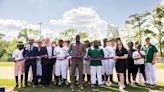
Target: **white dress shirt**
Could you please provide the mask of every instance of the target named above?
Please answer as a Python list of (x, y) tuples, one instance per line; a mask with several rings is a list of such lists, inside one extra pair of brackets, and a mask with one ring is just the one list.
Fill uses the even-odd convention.
[(53, 55), (52, 50), (52, 46), (51, 45), (47, 45), (46, 47), (47, 49), (48, 57), (50, 60), (52, 55), (53, 57), (52, 53)]

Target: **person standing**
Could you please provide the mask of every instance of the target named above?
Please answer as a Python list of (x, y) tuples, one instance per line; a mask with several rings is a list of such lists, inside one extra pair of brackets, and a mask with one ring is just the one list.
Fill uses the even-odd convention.
[(96, 77), (97, 75), (98, 84), (101, 88), (102, 84), (102, 64), (101, 60), (104, 56), (104, 53), (102, 49), (100, 48), (99, 48), (97, 39), (95, 42), (94, 40), (94, 47), (89, 48), (88, 52), (88, 56), (92, 59), (98, 59), (96, 60), (91, 60), (90, 64), (91, 74), (91, 87), (95, 87), (96, 83)]
[[(38, 57), (36, 61), (37, 65), (37, 77), (36, 82), (37, 86), (39, 84), (41, 84), (42, 76), (42, 68), (41, 59), (40, 56), (39, 59)], [(42, 42), (40, 41), (38, 41), (38, 56), (39, 56), (41, 55), (40, 50), (42, 46)]]
[(61, 75), (62, 79), (63, 83), (61, 83), (65, 86), (66, 86), (67, 72), (67, 66), (68, 60), (67, 62), (66, 57), (68, 57), (68, 51), (67, 47), (64, 47), (63, 44), (63, 40), (59, 40), (58, 44), (59, 42), (59, 44), (54, 50), (54, 54), (56, 57), (55, 69), (56, 79), (56, 86), (60, 85), (59, 84), (59, 80), (60, 82), (59, 78)]
[[(140, 73), (140, 68), (139, 71), (139, 78), (138, 76), (139, 80), (138, 78), (139, 82), (139, 83), (143, 83), (142, 82), (143, 77), (141, 71)], [(137, 42), (136, 40), (135, 45), (135, 49), (137, 50), (138, 45), (140, 45), (138, 40)]]
[[(113, 81), (113, 70), (115, 66), (116, 60), (112, 58), (113, 59), (109, 59), (108, 66), (109, 64), (109, 69), (108, 67), (109, 73), (108, 77), (110, 78), (109, 82), (109, 86), (112, 85)], [(114, 55), (115, 57), (116, 47), (114, 39), (112, 39), (108, 42), (110, 43), (109, 50), (109, 57), (114, 57)]]
[[(127, 85), (126, 76), (127, 72), (126, 74), (126, 71), (124, 71), (124, 84)], [(121, 39), (122, 38), (118, 37), (116, 39), (115, 37), (116, 46), (118, 41), (119, 41), (120, 43)], [(118, 82), (117, 84), (119, 84), (120, 79), (119, 74), (120, 73), (117, 74)], [(127, 66), (128, 62), (126, 62), (125, 66), (126, 64), (126, 68), (127, 70)], [(126, 45), (122, 44), (125, 49), (124, 45), (125, 46)]]
[[(85, 73), (87, 76), (86, 75), (87, 78), (87, 83), (89, 84), (91, 81), (90, 68), (90, 60), (85, 60), (84, 58), (83, 63), (83, 81), (85, 81)], [(84, 41), (84, 43), (86, 48), (86, 52), (87, 52), (85, 56), (86, 59), (88, 56), (88, 50), (90, 47), (90, 45), (89, 40), (88, 40)]]
[(18, 87), (19, 86), (18, 79), (19, 74), (20, 72), (21, 82), (21, 87), (23, 87), (23, 77), (24, 71), (23, 73), (24, 68), (23, 70), (24, 66), (23, 68), (24, 63), (24, 59), (23, 54), (24, 47), (23, 42), (18, 42), (17, 47), (18, 48), (14, 50), (13, 53), (12, 57), (15, 63), (14, 70), (15, 76), (16, 86), (14, 87)]
[[(144, 60), (145, 54), (145, 52), (143, 51), (141, 51), (141, 46), (139, 43), (136, 47), (137, 51), (136, 50), (133, 54), (134, 63), (137, 70), (137, 73), (139, 69), (139, 74), (141, 73), (145, 81), (146, 81), (145, 68)], [(139, 75), (139, 76), (140, 76), (141, 75)], [(136, 80), (136, 77), (135, 78)], [(140, 81), (140, 80), (139, 79), (139, 81)]]
[[(133, 42), (129, 41), (131, 42), (128, 42), (128, 60), (127, 58), (128, 64), (128, 83), (131, 84), (136, 84), (136, 79), (135, 79), (137, 74), (137, 70), (138, 71), (135, 65), (134, 64), (134, 60), (132, 56), (133, 56), (133, 52), (137, 51), (134, 49), (133, 48), (133, 44), (134, 46)], [(132, 82), (131, 80), (131, 75), (133, 80)]]
[(143, 46), (142, 51), (146, 52), (145, 53), (145, 66), (146, 80), (146, 86), (150, 85), (151, 83), (154, 87), (156, 84), (156, 70), (155, 65), (157, 57), (157, 53), (158, 51), (156, 47), (150, 43), (150, 38), (148, 37), (145, 38), (145, 43), (147, 43)]
[(42, 62), (42, 83), (43, 87), (45, 87), (49, 86), (52, 80), (52, 73), (54, 61), (53, 57), (54, 55), (53, 56), (54, 51), (53, 53), (54, 48), (52, 46), (50, 42), (50, 40), (51, 39), (47, 38), (45, 40), (45, 46), (41, 47), (40, 51), (41, 55), (44, 55), (48, 57), (43, 57), (42, 60), (41, 64)]
[(24, 58), (26, 59), (25, 62), (25, 80), (24, 84), (25, 82), (25, 87), (28, 87), (28, 74), (30, 66), (32, 66), (32, 76), (33, 74), (32, 85), (34, 87), (36, 87), (36, 58), (32, 58), (35, 57), (38, 55), (38, 48), (33, 45), (34, 41), (34, 39), (29, 39), (27, 47), (24, 49), (23, 54)]
[[(109, 59), (104, 59), (106, 60), (101, 60), (102, 64), (102, 76), (103, 84), (104, 84), (108, 85), (107, 81), (108, 81), (109, 70), (109, 66), (108, 62), (109, 64)], [(109, 52), (109, 47), (107, 45), (107, 41), (106, 37), (103, 41), (103, 47), (102, 47), (104, 54), (104, 58), (108, 58), (110, 53)]]
[(116, 60), (116, 70), (119, 75), (120, 81), (118, 84), (119, 84), (119, 89), (121, 90), (125, 88), (124, 79), (124, 74), (126, 70), (126, 64), (128, 56), (128, 52), (127, 51), (124, 47), (121, 41), (119, 39), (117, 42), (116, 52), (116, 56), (112, 57)]
[(83, 58), (86, 54), (86, 49), (84, 45), (84, 43), (83, 45), (80, 41), (80, 35), (77, 35), (76, 38), (76, 43), (72, 43), (69, 48), (68, 52), (71, 58), (72, 57), (71, 61), (72, 59), (71, 68), (71, 86), (69, 86), (73, 89), (75, 86), (74, 87), (75, 83), (75, 77), (76, 67), (77, 67), (79, 72), (79, 76), (80, 88), (83, 89)]
[[(51, 74), (53, 74), (54, 84), (56, 84), (56, 80), (55, 67), (56, 60), (57, 59), (53, 58), (54, 62), (53, 67), (53, 71), (52, 69), (53, 73)], [(56, 42), (57, 41), (52, 41), (52, 44), (51, 44), (54, 49), (58, 46)]]

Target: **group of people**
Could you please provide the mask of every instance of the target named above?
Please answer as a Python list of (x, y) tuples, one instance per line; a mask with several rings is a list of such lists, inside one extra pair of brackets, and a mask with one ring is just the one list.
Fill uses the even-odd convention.
[[(36, 87), (38, 85), (42, 85), (43, 88), (48, 87), (51, 83), (55, 83), (56, 86), (62, 85), (67, 86), (68, 79), (70, 79), (70, 88), (74, 89), (77, 81), (81, 89), (85, 88), (84, 87), (84, 82), (85, 82), (92, 87), (94, 87), (97, 85), (101, 87), (105, 85), (110, 86), (113, 82), (113, 72), (115, 67), (117, 75), (118, 81), (119, 89), (124, 89), (127, 84), (126, 75), (128, 70), (128, 84), (137, 84), (136, 77), (138, 72), (141, 81), (143, 76), (146, 86), (152, 85), (156, 85), (155, 63), (157, 55), (157, 50), (155, 46), (150, 43), (150, 39), (148, 36), (145, 40), (146, 44), (142, 46), (138, 43), (128, 42), (127, 49), (123, 44), (120, 38), (106, 39), (103, 40), (103, 44), (102, 46), (101, 41), (97, 40), (90, 42), (87, 40), (82, 43), (78, 34), (74, 42), (64, 41), (60, 39), (57, 44), (51, 42), (49, 38), (46, 38), (42, 41), (38, 41), (37, 44), (34, 44), (34, 39), (28, 39), (28, 45), (24, 46), (23, 42), (18, 42), (17, 47), (13, 52), (12, 56), (15, 63), (14, 72), (15, 70), (15, 75), (16, 87), (19, 87), (18, 77), (20, 74), (20, 86), (23, 87), (23, 77), (24, 79), (24, 86), (28, 88), (28, 78), (30, 66), (32, 70), (31, 76), (32, 74), (32, 87)], [(130, 79), (132, 75), (132, 80)]]

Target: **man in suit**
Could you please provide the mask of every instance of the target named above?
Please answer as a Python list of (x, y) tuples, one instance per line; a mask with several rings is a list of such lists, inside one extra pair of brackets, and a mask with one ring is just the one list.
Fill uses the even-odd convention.
[(53, 55), (54, 46), (53, 48), (50, 42), (50, 40), (51, 39), (47, 38), (45, 40), (45, 46), (41, 47), (40, 51), (41, 55), (46, 55), (49, 57), (42, 58), (42, 85), (45, 87), (49, 85), (50, 85), (50, 84), (52, 80), (52, 73), (54, 61), (55, 60), (51, 57), (55, 55)]
[(28, 74), (30, 66), (32, 67), (33, 78), (32, 82), (32, 86), (35, 87), (36, 87), (36, 58), (32, 58), (38, 55), (38, 48), (33, 45), (34, 41), (35, 40), (31, 38), (31, 39), (28, 40), (28, 44), (26, 48), (24, 49), (23, 54), (24, 58), (26, 58), (25, 63), (25, 87), (28, 87), (28, 81), (27, 83), (28, 79)]
[[(71, 57), (74, 57), (72, 58), (71, 69), (71, 86), (72, 90), (75, 86), (74, 87), (75, 81), (75, 75), (76, 67), (77, 67), (79, 72), (79, 76), (80, 88), (83, 89), (83, 58), (86, 54), (86, 49), (84, 45), (84, 43), (83, 45), (80, 41), (80, 37), (78, 34), (76, 37), (76, 43), (72, 43), (69, 48), (68, 52)], [(73, 58), (75, 57), (80, 57), (78, 58)]]

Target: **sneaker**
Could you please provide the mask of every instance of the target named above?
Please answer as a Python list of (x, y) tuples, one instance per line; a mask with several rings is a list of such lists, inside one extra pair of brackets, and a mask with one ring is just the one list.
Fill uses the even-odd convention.
[(119, 89), (122, 90), (125, 88), (125, 84), (123, 84), (119, 83)]
[(109, 86), (112, 86), (112, 82), (109, 82)]
[(150, 86), (150, 84), (149, 83), (145, 83), (145, 86)]
[(31, 86), (34, 88), (36, 88), (36, 85)]
[(60, 80), (58, 84), (60, 87), (62, 84)]
[(108, 86), (109, 86), (109, 81), (106, 81), (105, 85)]
[(92, 84), (91, 87), (94, 88), (96, 86)]
[(102, 81), (102, 84), (106, 84), (106, 81)]
[(70, 88), (73, 89), (76, 87), (73, 85), (71, 85)]
[(105, 86), (102, 84), (99, 85), (100, 88)]
[(139, 84), (135, 81), (133, 81), (132, 83), (133, 85), (137, 85)]
[(123, 89), (125, 88), (125, 85), (122, 85)]
[(119, 86), (119, 90), (123, 90), (124, 88), (121, 86)]
[(157, 85), (156, 84), (152, 84), (151, 86), (156, 87)]
[(80, 86), (80, 89), (84, 89), (84, 87), (82, 86)]

